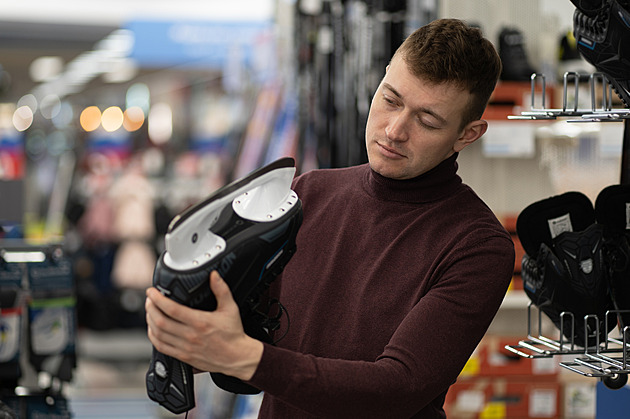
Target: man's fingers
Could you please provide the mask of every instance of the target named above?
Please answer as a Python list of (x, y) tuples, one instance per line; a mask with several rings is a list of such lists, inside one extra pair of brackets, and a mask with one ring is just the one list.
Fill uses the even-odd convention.
[(225, 309), (231, 304), (235, 305), (231, 292), (227, 284), (219, 274), (217, 271), (212, 271), (210, 277), (210, 285), (211, 289), (214, 294), (217, 301), (217, 310)]
[(182, 338), (178, 335), (182, 332), (181, 324), (166, 316), (149, 297), (145, 305), (146, 311), (146, 319), (150, 335), (165, 343), (174, 345)]
[(148, 327), (148, 338), (155, 348), (157, 350), (162, 353), (186, 362), (185, 357), (189, 352), (182, 347), (182, 339), (171, 335), (159, 332), (159, 338), (158, 336), (151, 327)]
[(160, 293), (158, 289), (154, 287), (147, 288), (146, 296), (162, 311), (170, 315), (174, 314), (174, 312), (179, 304), (167, 297)]
[[(152, 303), (155, 308), (168, 317), (177, 322), (184, 324), (189, 324), (194, 314), (192, 314), (190, 308), (182, 305), (175, 301), (165, 296), (154, 287), (150, 287), (146, 292), (147, 298)], [(149, 308), (145, 302), (145, 308)]]

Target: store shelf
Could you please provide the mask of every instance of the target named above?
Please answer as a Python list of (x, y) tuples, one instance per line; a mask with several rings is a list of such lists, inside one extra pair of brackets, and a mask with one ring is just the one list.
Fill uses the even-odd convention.
[(93, 331), (88, 329), (79, 331), (78, 340), (78, 349), (80, 356), (84, 359), (114, 361), (146, 361), (147, 365), (151, 358), (152, 350), (152, 346), (144, 329), (117, 330), (111, 331)]

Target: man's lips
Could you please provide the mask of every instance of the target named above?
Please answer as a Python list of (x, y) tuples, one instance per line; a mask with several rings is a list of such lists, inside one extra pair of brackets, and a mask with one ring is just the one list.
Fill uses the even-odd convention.
[(398, 151), (392, 148), (377, 142), (376, 144), (379, 149), (380, 152), (385, 156), (391, 158), (403, 158), (407, 157)]

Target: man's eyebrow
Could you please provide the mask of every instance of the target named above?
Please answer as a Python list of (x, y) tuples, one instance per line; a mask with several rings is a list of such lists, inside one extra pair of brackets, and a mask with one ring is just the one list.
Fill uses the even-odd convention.
[[(425, 113), (430, 115), (437, 119), (442, 125), (447, 123), (446, 119), (431, 109), (426, 107), (421, 107), (417, 109), (416, 108), (416, 112), (421, 113)], [(386, 82), (384, 82), (383, 85), (386, 89), (390, 90), (394, 95), (403, 100), (403, 97), (393, 86)]]

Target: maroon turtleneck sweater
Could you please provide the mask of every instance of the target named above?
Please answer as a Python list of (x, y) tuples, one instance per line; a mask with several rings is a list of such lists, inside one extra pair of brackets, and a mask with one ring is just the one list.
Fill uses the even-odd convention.
[(280, 286), (279, 297), (291, 317), (288, 333), (276, 346), (265, 345), (261, 362), (250, 383), (265, 392), (260, 418), (443, 418), (443, 403), (447, 389), (453, 383), (490, 324), (500, 305), (511, 279), (514, 263), (514, 251), (511, 239), (491, 211), (458, 176), (455, 154), (430, 171), (412, 180), (398, 181), (382, 177), (365, 165), (350, 168), (312, 171), (295, 179), (294, 188), (303, 202), (304, 221), (297, 238), (298, 250), (277, 282)]

